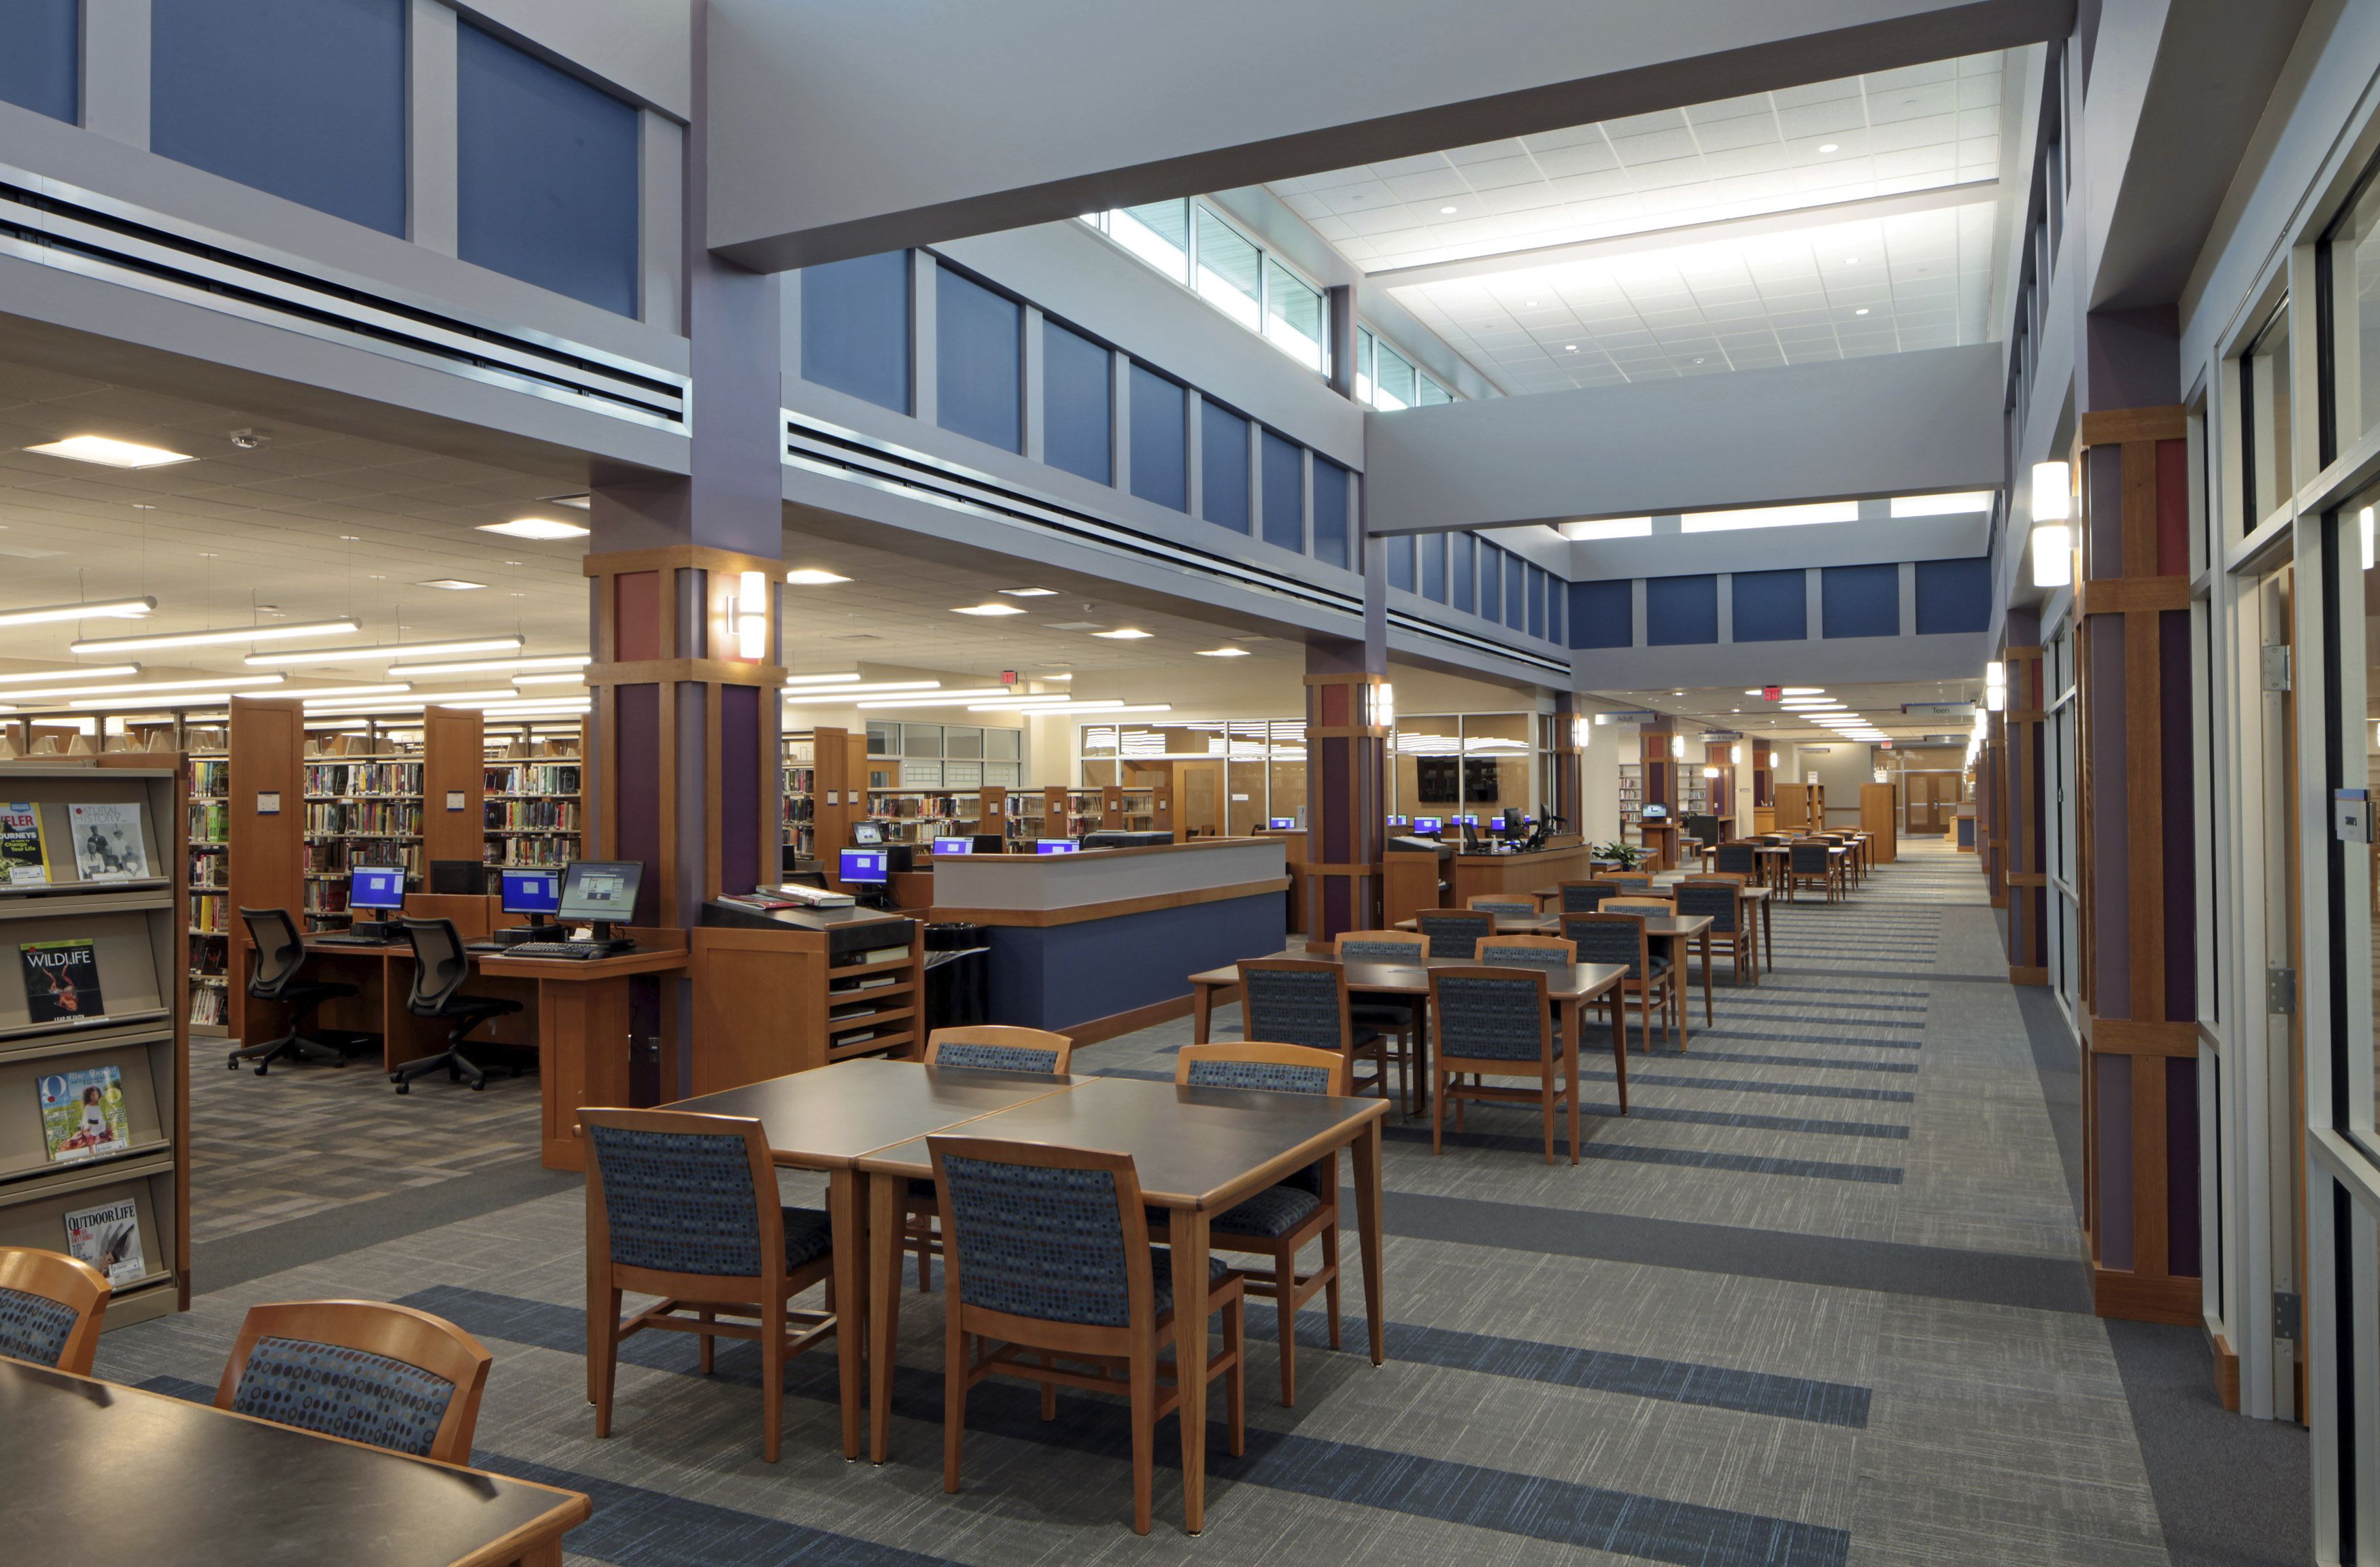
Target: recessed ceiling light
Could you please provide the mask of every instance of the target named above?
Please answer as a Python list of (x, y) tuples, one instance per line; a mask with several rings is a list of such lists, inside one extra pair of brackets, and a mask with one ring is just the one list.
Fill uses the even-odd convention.
[(1458, 211), (1457, 207), (1451, 205), (1442, 206), (1439, 210), (1442, 214), (1453, 214)]
[(1093, 636), (1111, 639), (1143, 639), (1150, 638), (1154, 635), (1144, 630), (1127, 627), (1105, 631), (1094, 632)]
[(785, 578), (787, 583), (796, 585), (826, 585), (844, 582), (850, 580), (847, 577), (818, 568), (800, 568), (786, 572)]
[(535, 518), (521, 518), (497, 524), (477, 525), (477, 530), (537, 541), (550, 541), (586, 536), (591, 531), (587, 527), (553, 520)]
[(1237, 648), (1222, 648), (1215, 650), (1199, 650), (1196, 656), (1217, 657), (1232, 657), (1250, 656), (1247, 650)]
[(1858, 308), (1854, 313), (1858, 316), (1864, 316), (1870, 313), (1868, 309), (1864, 308)]
[(1851, 256), (1846, 258), (1846, 265), (1855, 265), (1859, 263), (1860, 258), (1856, 256)]
[(1568, 344), (1563, 346), (1566, 352), (1574, 352), (1578, 351), (1576, 344)]
[(58, 456), (114, 468), (130, 469), (145, 468), (195, 460), (190, 455), (95, 436), (79, 436), (24, 448), (28, 452)]
[(1054, 596), (1057, 590), (1036, 587), (1008, 589), (998, 590), (1004, 596), (1018, 598), (1033, 598), (1046, 596)]
[(1838, 143), (1827, 143), (1819, 146), (1818, 152), (1822, 153), (1832, 153), (1840, 150)]
[(1026, 613), (1023, 608), (1014, 605), (985, 603), (973, 606), (956, 607), (953, 613), (976, 616), (997, 616), (1019, 614)]
[(485, 588), (487, 584), (454, 578), (439, 578), (418, 581), (412, 585), (448, 590), (472, 590)]

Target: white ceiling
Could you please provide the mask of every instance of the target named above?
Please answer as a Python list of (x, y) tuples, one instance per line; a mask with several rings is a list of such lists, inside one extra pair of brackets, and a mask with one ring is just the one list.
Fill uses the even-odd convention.
[[(1730, 730), (1787, 741), (1828, 743), (1835, 738), (1829, 732), (1742, 687), (1704, 687), (1684, 689), (1597, 690), (1587, 694), (1632, 709), (1649, 710)], [(1973, 718), (1903, 714), (1903, 704), (1981, 701), (1984, 688), (1979, 678), (1941, 682), (1864, 683), (1823, 687), (1822, 695), (1839, 701), (1898, 742), (1930, 734), (1966, 734)]]

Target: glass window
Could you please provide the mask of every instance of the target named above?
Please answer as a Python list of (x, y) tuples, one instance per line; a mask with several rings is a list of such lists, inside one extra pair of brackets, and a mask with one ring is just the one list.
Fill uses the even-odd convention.
[(1014, 728), (988, 728), (984, 733), (984, 754), (987, 758), (1009, 759), (1013, 760), (1021, 758), (1022, 730)]
[[(2373, 705), (2380, 691), (2380, 640), (2374, 616), (2380, 616), (2380, 537), (2375, 537), (2375, 508), (2380, 508), (2380, 487), (2356, 497), (2338, 515), (2338, 557), (2342, 579), (2336, 629), (2339, 643), (2340, 783), (2347, 787), (2380, 791), (2380, 709)], [(2343, 1108), (2341, 1119), (2369, 1141), (2380, 1119), (2370, 1114), (2380, 1082), (2374, 1068), (2374, 1019), (2380, 1013), (2380, 958), (2374, 944), (2374, 899), (2380, 896), (2380, 844), (2339, 844), (2331, 848), (2346, 856), (2344, 901), (2332, 905), (2345, 924), (2332, 933), (2331, 951), (2340, 962), (2350, 963), (2346, 1016), (2333, 1022), (2357, 1048), (2350, 1051), (2348, 1081), (2335, 1085), (2333, 1102)], [(2368, 969), (2361, 980), (2354, 976), (2357, 966)], [(2268, 706), (2285, 698), (2265, 698)]]
[(903, 725), (903, 756), (910, 758), (941, 758), (943, 754), (943, 737), (941, 725), (907, 723)]
[(984, 753), (984, 734), (982, 728), (965, 726), (946, 726), (944, 730), (945, 756), (959, 759), (980, 759)]
[(1300, 363), (1318, 372), (1327, 372), (1325, 343), (1327, 339), (1323, 294), (1302, 280), (1278, 261), (1268, 258), (1266, 269), (1267, 304), (1266, 336)]
[(1386, 578), (1389, 587), (1411, 592), (1416, 588), (1415, 540), (1411, 535), (1390, 537), (1381, 542), (1386, 553)]
[(2335, 386), (2336, 428), (2333, 450), (2341, 449), (2380, 423), (2380, 179), (2369, 173), (2329, 235), (2330, 306), (2336, 358)]
[(2244, 517), (2244, 529), (2251, 532), (2292, 494), (2290, 367), (2288, 319), (2289, 300), (2285, 298), (2239, 363)]
[(900, 726), (897, 723), (889, 721), (870, 721), (868, 724), (868, 755), (871, 757), (892, 757), (899, 754)]
[(1502, 618), (1502, 550), (1483, 539), (1478, 541), (1477, 614), (1490, 622), (1500, 622)]
[(1441, 603), (1447, 601), (1446, 570), (1444, 539), (1442, 535), (1431, 534), (1419, 538), (1421, 596)]
[(1374, 375), (1374, 406), (1388, 411), (1414, 406), (1416, 398), (1415, 381), (1416, 373), (1412, 364), (1387, 344), (1376, 340), (1376, 362)]
[(1196, 223), (1196, 292), (1250, 330), (1262, 330), (1263, 257), (1257, 247), (1203, 206), (1194, 207)]
[(1449, 574), (1451, 608), (1466, 613), (1473, 611), (1475, 600), (1474, 572), (1475, 536), (1466, 531), (1449, 536), (1450, 567)]
[(1439, 406), (1451, 403), (1456, 399), (1447, 389), (1427, 375), (1418, 375), (1417, 406)]
[(1149, 265), (1182, 284), (1189, 283), (1189, 202), (1184, 199), (1121, 209), (1107, 213), (1107, 233)]
[(1374, 374), (1377, 339), (1369, 330), (1359, 326), (1357, 330), (1357, 362), (1354, 379), (1356, 400), (1366, 404), (1375, 403)]

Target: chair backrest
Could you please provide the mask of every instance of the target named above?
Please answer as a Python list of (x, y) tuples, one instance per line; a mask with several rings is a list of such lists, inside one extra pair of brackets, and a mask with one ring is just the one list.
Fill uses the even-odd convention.
[(1740, 902), (1740, 890), (1733, 882), (1714, 881), (1686, 881), (1675, 889), (1677, 913), (1686, 916), (1710, 916), (1713, 920), (1712, 930), (1731, 933), (1736, 930)]
[(409, 1307), (365, 1301), (334, 1300), (260, 1305), (249, 1309), (215, 1394), (215, 1406), (299, 1428), (452, 1464), (468, 1464), (477, 1415), (492, 1355), (473, 1337), (443, 1318)]
[(1682, 879), (1685, 882), (1721, 883), (1741, 887), (1748, 884), (1751, 879), (1747, 874), (1716, 870), (1690, 875)]
[(1828, 846), (1821, 841), (1792, 844), (1791, 851), (1791, 869), (1795, 874), (1823, 874), (1828, 872), (1831, 861)]
[(1429, 992), (1431, 1026), (1439, 1064), (1470, 1060), (1540, 1063), (1550, 1059), (1553, 1039), (1548, 999), (1548, 976), (1543, 972), (1500, 967), (1454, 967), (1431, 970)]
[(456, 926), (449, 919), (417, 919), (406, 917), (401, 924), (416, 956), (407, 1007), (411, 1015), (438, 1016), (469, 977), (469, 966)]
[(1562, 882), (1559, 888), (1560, 912), (1594, 912), (1603, 899), (1615, 895), (1621, 891), (1617, 884), (1608, 880)]
[(1624, 892), (1633, 890), (1639, 891), (1647, 890), (1653, 885), (1653, 873), (1636, 870), (1615, 870), (1606, 873), (1604, 880), (1611, 882)]
[(1339, 1052), (1267, 1041), (1185, 1046), (1176, 1053), (1176, 1086), (1235, 1088), (1346, 1096), (1350, 1075), (1347, 1058)]
[(248, 994), (263, 999), (275, 999), (307, 960), (301, 936), (288, 910), (277, 908), (255, 909), (242, 907), (238, 911), (258, 954), (255, 970), (250, 978)]
[(1067, 1036), (1025, 1026), (983, 1025), (947, 1027), (932, 1030), (926, 1044), (925, 1064), (1057, 1075), (1068, 1072), (1073, 1039)]
[(1099, 1328), (1122, 1328), (1155, 1318), (1157, 1295), (1147, 1221), (1132, 1156), (1110, 1151), (952, 1136), (928, 1137), (938, 1192), (947, 1273), (946, 1294), (962, 1307)]
[(1494, 915), (1474, 911), (1425, 910), (1417, 913), (1415, 920), (1418, 930), (1427, 939), (1429, 957), (1468, 959), (1473, 955), (1479, 940), (1494, 935)]
[(1566, 969), (1575, 963), (1575, 944), (1565, 938), (1532, 935), (1500, 936), (1480, 943), (1475, 961), (1481, 966), (1524, 966)]
[(1333, 941), (1334, 955), (1343, 960), (1419, 964), (1427, 954), (1427, 939), (1418, 933), (1395, 930), (1342, 931)]
[(1645, 915), (1674, 916), (1677, 911), (1676, 904), (1670, 899), (1647, 896), (1625, 896), (1606, 900), (1602, 906), (1605, 911), (1632, 911)]
[(1533, 917), (1539, 912), (1534, 898), (1506, 894), (1481, 894), (1468, 898), (1466, 905), (1467, 910), (1496, 915)]
[(1718, 871), (1748, 875), (1755, 872), (1755, 844), (1748, 841), (1720, 843), (1714, 851), (1714, 862)]
[(1563, 917), (1562, 934), (1575, 944), (1578, 962), (1585, 964), (1627, 964), (1629, 980), (1644, 978), (1650, 951), (1642, 915), (1607, 910), (1598, 913)]
[[(771, 1155), (759, 1120), (670, 1111), (588, 1108), (578, 1111), (589, 1149), (587, 1206), (589, 1277), (603, 1282), (625, 1269), (650, 1274), (747, 1280), (775, 1280), (786, 1275), (782, 1209)], [(632, 1283), (641, 1293), (675, 1293)]]
[(105, 1275), (90, 1264), (62, 1253), (28, 1247), (0, 1247), (0, 1355), (89, 1376), (111, 1290)]
[(1244, 961), (1237, 966), (1244, 992), (1243, 1037), (1340, 1052), (1346, 1051), (1352, 1041), (1345, 970), (1340, 964), (1311, 960), (1272, 958)]

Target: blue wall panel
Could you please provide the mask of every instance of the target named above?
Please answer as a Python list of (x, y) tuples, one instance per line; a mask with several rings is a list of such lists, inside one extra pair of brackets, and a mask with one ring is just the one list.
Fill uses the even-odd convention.
[(153, 0), (151, 15), (151, 152), (343, 218), (400, 237), (407, 230), (407, 0)]
[(1478, 541), (1477, 589), (1477, 614), (1484, 619), (1500, 624), (1502, 617), (1503, 550), (1483, 539)]
[(1023, 306), (944, 266), (935, 280), (937, 331), (937, 419), (941, 428), (1012, 452), (1023, 451)]
[(986, 933), (990, 946), (988, 1011), (994, 1023), (1054, 1030), (1181, 997), (1186, 989), (1182, 975), (1279, 952), (1286, 943), (1286, 894), (1274, 893), (1048, 928), (990, 927)]
[(1568, 646), (1566, 634), (1567, 582), (1561, 578), (1549, 576), (1547, 594), (1546, 625), (1545, 637), (1548, 640), (1564, 647)]
[(1805, 572), (1799, 568), (1734, 574), (1732, 579), (1732, 642), (1805, 639), (1807, 636), (1807, 594)]
[(1185, 512), (1188, 507), (1187, 395), (1185, 387), (1134, 362), (1130, 374), (1131, 491), (1136, 497)]
[[(639, 118), (637, 109), (467, 24), (458, 29), (458, 247), (461, 259), (624, 315), (637, 313), (639, 242)], [(318, 9), (339, 9), (357, 0), (313, 1)], [(400, 146), (396, 181), (402, 189), (403, 159)]]
[(1525, 628), (1528, 564), (1519, 555), (1508, 553), (1505, 557), (1504, 610), (1504, 623), (1508, 627), (1518, 630)]
[(79, 120), (79, 0), (9, 0), (0, 6), (0, 99), (72, 124)]
[(1823, 567), (1821, 597), (1824, 638), (1892, 637), (1900, 635), (1898, 564)]
[(1387, 586), (1412, 592), (1415, 588), (1415, 557), (1413, 535), (1397, 535), (1378, 541), (1385, 553), (1385, 567)]
[(1446, 553), (1443, 534), (1428, 534), (1417, 537), (1419, 591), (1422, 597), (1442, 604), (1447, 601)]
[(1990, 562), (1987, 556), (1960, 560), (1927, 561), (1915, 563), (1915, 633), (1920, 634), (1978, 632), (1988, 629), (1991, 586)]
[(1262, 535), (1264, 541), (1301, 553), (1305, 549), (1305, 492), (1302, 447), (1267, 430), (1261, 439)]
[(911, 411), (911, 334), (910, 252), (900, 250), (807, 268), (800, 273), (801, 377), (905, 415)]
[(1201, 508), (1205, 519), (1244, 534), (1249, 533), (1251, 522), (1249, 421), (1211, 401), (1202, 402), (1201, 427)]
[(1475, 603), (1475, 569), (1478, 542), (1475, 535), (1467, 532), (1459, 532), (1449, 536), (1450, 564), (1450, 607), (1467, 613), (1474, 612)]
[(1546, 601), (1550, 576), (1541, 568), (1531, 565), (1527, 575), (1528, 592), (1527, 632), (1534, 637), (1543, 638), (1546, 634)]
[(1353, 487), (1349, 470), (1316, 454), (1312, 463), (1312, 554), (1320, 563), (1344, 568), (1350, 565), (1351, 511)]
[(1043, 378), (1043, 457), (1050, 465), (1105, 485), (1113, 482), (1112, 356), (1107, 348), (1053, 322), (1045, 320)]
[(1716, 575), (1689, 575), (1645, 578), (1646, 622), (1645, 638), (1648, 646), (1715, 643), (1718, 639), (1717, 581)]
[(1626, 648), (1633, 645), (1633, 587), (1629, 578), (1574, 582), (1568, 587), (1570, 645), (1574, 648)]

